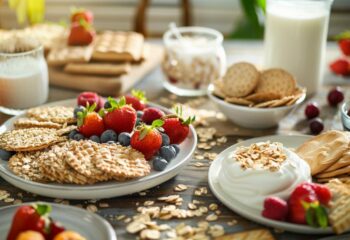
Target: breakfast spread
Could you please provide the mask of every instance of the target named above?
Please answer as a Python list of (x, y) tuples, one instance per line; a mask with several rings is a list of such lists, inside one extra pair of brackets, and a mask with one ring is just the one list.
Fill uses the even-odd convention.
[(14, 174), (27, 180), (45, 183), (49, 182), (79, 184), (91, 184), (108, 181), (125, 181), (143, 177), (149, 175), (152, 169), (156, 171), (163, 171), (171, 160), (177, 156), (180, 150), (179, 146), (187, 137), (189, 133), (189, 126), (195, 119), (191, 117), (187, 119), (182, 119), (182, 108), (178, 107), (173, 114), (167, 114), (160, 109), (148, 106), (147, 101), (142, 91), (133, 90), (132, 93), (116, 99), (110, 97), (106, 100), (92, 92), (85, 92), (80, 94), (77, 99), (78, 106), (74, 108), (61, 106), (38, 107), (27, 110), (25, 117), (17, 119), (14, 123), (15, 128), (0, 135), (1, 158), (8, 161), (8, 166)]
[(87, 240), (78, 233), (74, 231), (68, 230), (60, 223), (56, 221), (50, 217), (51, 207), (50, 205), (42, 203), (36, 203), (38, 204), (25, 205), (18, 207), (13, 217), (11, 226), (9, 231), (7, 234), (7, 240), (68, 240), (66, 239), (75, 240)]
[(231, 197), (243, 204), (255, 209), (262, 210), (264, 199), (268, 196), (273, 195), (283, 198), (287, 198), (298, 184), (311, 180), (310, 170), (307, 164), (293, 152), (283, 147), (281, 143), (260, 142), (246, 147), (245, 146), (239, 147), (228, 157), (222, 160), (221, 169), (218, 176), (218, 181), (222, 189)]
[(290, 106), (294, 104), (304, 95), (306, 90), (297, 86), (296, 81), (292, 75), (283, 69), (267, 69), (261, 72), (258, 71), (254, 65), (246, 62), (240, 62), (235, 64), (234, 64), (228, 68), (226, 74), (220, 79), (215, 81), (213, 94), (229, 103), (245, 106), (259, 108), (270, 108), (284, 106)]

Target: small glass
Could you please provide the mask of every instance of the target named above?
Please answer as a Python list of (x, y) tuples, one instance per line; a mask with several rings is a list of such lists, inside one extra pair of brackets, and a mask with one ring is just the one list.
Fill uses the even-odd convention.
[(223, 41), (223, 35), (219, 32), (210, 28), (198, 27), (180, 27), (178, 30), (182, 37), (178, 39), (175, 34), (171, 29), (164, 34), (163, 39), (166, 51), (162, 65), (163, 71), (166, 76), (164, 83), (165, 88), (176, 95), (185, 96), (196, 96), (205, 95), (209, 84), (215, 80), (223, 76), (226, 69), (226, 59), (225, 52), (222, 45)]
[(348, 112), (350, 109), (350, 103), (344, 103), (341, 107), (341, 119), (343, 127), (344, 130), (346, 131), (350, 131), (350, 115), (349, 117)]
[(48, 68), (45, 60), (42, 45), (32, 50), (16, 53), (6, 53), (0, 52), (0, 106), (17, 109), (23, 109), (32, 107), (46, 103), (48, 96)]

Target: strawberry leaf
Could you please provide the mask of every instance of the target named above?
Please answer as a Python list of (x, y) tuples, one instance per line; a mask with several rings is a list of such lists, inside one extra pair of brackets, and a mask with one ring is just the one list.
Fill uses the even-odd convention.
[(314, 227), (317, 227), (317, 224), (315, 220), (315, 210), (314, 212), (313, 208), (309, 208), (306, 212), (306, 216), (305, 214), (307, 224)]
[(145, 96), (145, 92), (140, 90), (136, 90), (134, 88), (131, 92), (132, 96), (136, 97), (136, 98), (145, 103), (146, 101), (147, 103), (147, 98)]
[(145, 125), (144, 125), (140, 131), (139, 136), (139, 138), (138, 138), (140, 141), (144, 139), (147, 135), (151, 129), (151, 128)]
[(123, 97), (122, 96), (118, 102), (118, 107), (120, 108), (124, 106), (125, 104), (126, 106), (126, 100), (124, 96)]
[(47, 204), (39, 203), (37, 204), (33, 204), (32, 206), (40, 216), (48, 215), (51, 211), (52, 209), (51, 205)]
[(346, 31), (345, 31), (335, 36), (335, 40), (339, 40), (337, 41), (344, 39), (350, 39), (350, 30)]
[(153, 127), (151, 128), (158, 128), (163, 126), (164, 122), (163, 120), (159, 119), (153, 121), (151, 126)]
[(318, 225), (319, 226), (322, 228), (326, 228), (328, 225), (328, 221), (327, 212), (325, 208), (322, 206), (318, 206), (320, 207), (315, 208), (315, 212), (316, 218)]
[(101, 118), (102, 116), (102, 119), (105, 115), (105, 112), (103, 108), (101, 109), (100, 109), (98, 113)]

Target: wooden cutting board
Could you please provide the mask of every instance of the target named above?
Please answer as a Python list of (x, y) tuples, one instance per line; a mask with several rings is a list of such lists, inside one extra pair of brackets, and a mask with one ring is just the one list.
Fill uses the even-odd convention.
[(146, 75), (160, 64), (163, 58), (163, 47), (159, 45), (153, 44), (147, 44), (149, 48), (149, 53), (145, 61), (139, 64), (132, 64), (130, 71), (126, 74), (120, 76), (114, 77), (92, 76), (88, 75), (72, 74), (64, 72), (62, 68), (49, 67), (49, 77), (50, 85), (82, 91), (93, 91), (103, 95), (113, 96), (117, 96), (129, 90), (137, 83), (141, 81), (144, 77)]

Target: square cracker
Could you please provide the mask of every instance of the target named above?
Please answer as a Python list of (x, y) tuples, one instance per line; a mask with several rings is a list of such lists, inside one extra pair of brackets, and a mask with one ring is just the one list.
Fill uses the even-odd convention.
[(47, 59), (48, 65), (53, 66), (62, 66), (68, 63), (85, 63), (90, 61), (93, 49), (91, 45), (87, 46), (62, 46), (54, 48), (49, 52)]
[(96, 37), (94, 44), (94, 51), (93, 49), (92, 59), (98, 61), (116, 61), (137, 62), (142, 59), (144, 43), (144, 38), (141, 34), (134, 32), (118, 32), (106, 31)]
[(273, 235), (271, 234), (269, 230), (265, 229), (256, 229), (254, 230), (247, 231), (236, 233), (230, 234), (222, 236), (215, 238), (215, 240), (273, 240), (275, 239)]
[(130, 71), (130, 64), (126, 63), (115, 64), (99, 63), (70, 63), (65, 66), (64, 71), (70, 73), (78, 74), (97, 75), (112, 76), (116, 76), (124, 74)]

